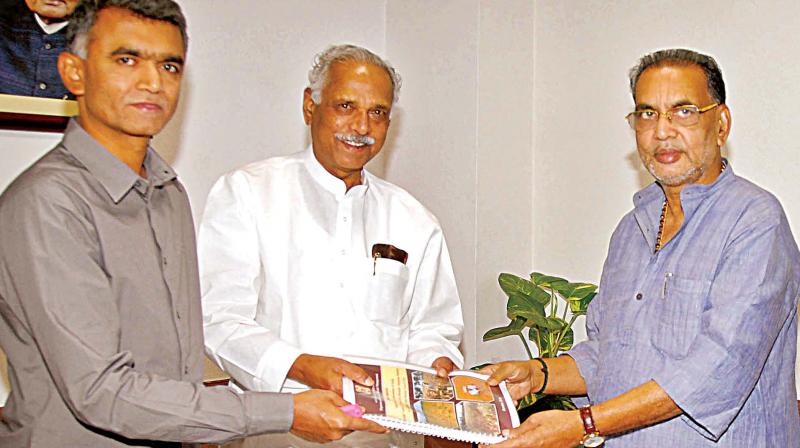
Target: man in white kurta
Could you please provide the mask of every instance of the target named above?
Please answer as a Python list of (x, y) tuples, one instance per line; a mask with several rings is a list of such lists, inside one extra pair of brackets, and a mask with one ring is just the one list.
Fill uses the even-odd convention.
[[(301, 353), (334, 356), (350, 354), (406, 361), (427, 366), (442, 355), (462, 364), (462, 358), (457, 348), (462, 328), (462, 317), (450, 260), (440, 226), (435, 217), (407, 192), (364, 171), (362, 184), (345, 191), (345, 184), (322, 168), (310, 149), (291, 155), (257, 162), (223, 176), (211, 190), (200, 230), (200, 244), (206, 347), (223, 368), (248, 389), (280, 391), (290, 366)], [(370, 248), (377, 243), (388, 243), (409, 252), (407, 264), (386, 258), (371, 259)]]
[[(366, 49), (339, 45), (321, 54), (309, 75), (311, 83), (304, 96), (304, 116), (311, 129), (312, 145), (303, 152), (256, 162), (223, 176), (210, 191), (199, 233), (206, 350), (240, 385), (253, 390), (278, 391), (300, 386), (294, 379), (311, 386), (338, 389), (343, 374), (363, 383), (362, 370), (338, 358), (347, 355), (367, 356), (431, 366), (445, 372), (464, 364), (458, 348), (463, 328), (460, 304), (447, 247), (438, 220), (406, 191), (367, 172), (363, 167), (382, 147), (400, 81), (393, 69)], [(370, 256), (374, 244), (389, 244), (408, 253), (407, 262)]]

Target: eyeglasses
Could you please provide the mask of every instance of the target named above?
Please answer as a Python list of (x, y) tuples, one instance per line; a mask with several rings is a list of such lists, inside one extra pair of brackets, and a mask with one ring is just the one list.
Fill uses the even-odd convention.
[(625, 117), (632, 128), (638, 132), (652, 129), (656, 126), (659, 120), (662, 115), (671, 123), (677, 126), (685, 127), (694, 125), (699, 122), (700, 115), (717, 107), (720, 103), (713, 103), (713, 104), (700, 108), (694, 105), (683, 105), (674, 107), (664, 112), (660, 112), (652, 109), (647, 109), (637, 110), (630, 113)]

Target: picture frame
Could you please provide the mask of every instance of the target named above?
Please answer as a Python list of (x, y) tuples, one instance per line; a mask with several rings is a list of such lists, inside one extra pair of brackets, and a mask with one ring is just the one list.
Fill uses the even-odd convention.
[(77, 101), (67, 100), (0, 94), (0, 129), (23, 131), (48, 132), (63, 132), (70, 118), (78, 113)]

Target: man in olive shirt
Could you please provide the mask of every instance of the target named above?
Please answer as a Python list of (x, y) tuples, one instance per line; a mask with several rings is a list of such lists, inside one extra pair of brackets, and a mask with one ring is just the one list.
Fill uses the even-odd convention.
[(293, 396), (271, 393), (236, 393), (226, 388), (204, 388), (200, 382), (204, 356), (193, 222), (185, 190), (170, 167), (149, 146), (149, 140), (170, 120), (178, 100), (187, 42), (184, 16), (172, 0), (97, 0), (80, 3), (73, 16), (68, 35), (71, 53), (61, 53), (58, 70), (67, 88), (78, 98), (80, 116), (69, 123), (62, 142), (16, 179), (0, 197), (0, 344), (7, 354), (12, 388), (0, 427), (0, 447), (74, 447), (169, 446), (169, 442), (223, 442), (237, 437), (290, 430), (299, 436), (317, 441), (335, 440), (355, 429), (386, 431), (370, 421), (349, 417), (336, 408), (346, 403), (332, 392), (314, 390)]

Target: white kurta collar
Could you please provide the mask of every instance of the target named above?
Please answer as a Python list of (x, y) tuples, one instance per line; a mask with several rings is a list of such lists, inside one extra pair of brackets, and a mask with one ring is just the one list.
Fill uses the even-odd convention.
[(361, 174), (362, 183), (351, 188), (350, 191), (346, 191), (346, 186), (344, 182), (330, 173), (323, 167), (314, 154), (312, 146), (310, 144), (306, 151), (304, 161), (307, 168), (313, 180), (336, 197), (337, 200), (341, 200), (346, 196), (361, 197), (366, 193), (369, 183), (369, 173), (363, 168)]

